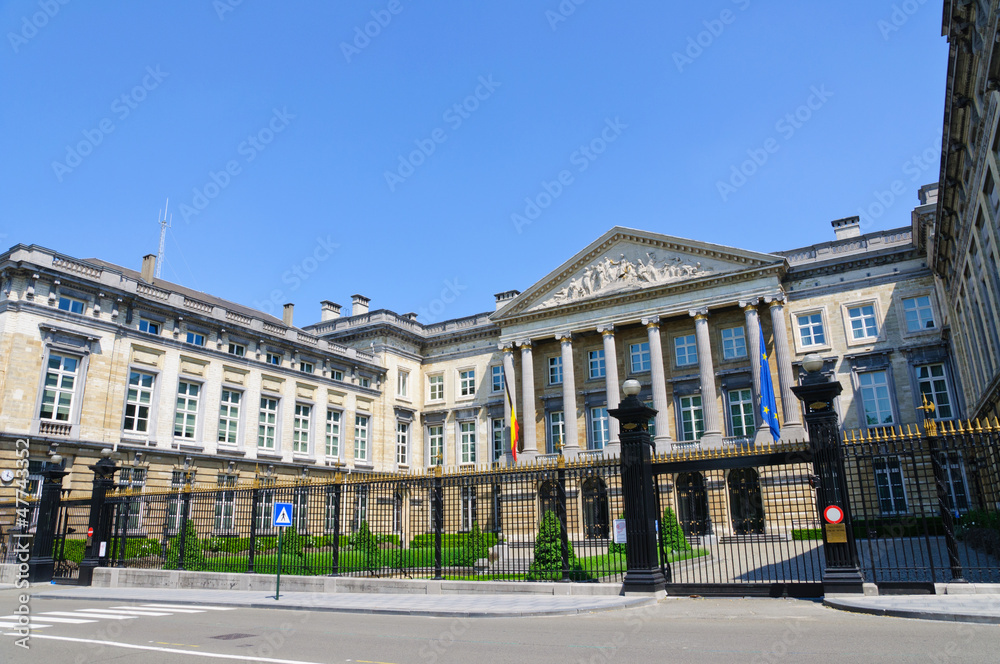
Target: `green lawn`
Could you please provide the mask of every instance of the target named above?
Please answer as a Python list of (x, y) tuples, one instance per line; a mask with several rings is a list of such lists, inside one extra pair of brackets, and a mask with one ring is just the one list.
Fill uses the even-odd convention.
[[(583, 569), (592, 575), (607, 576), (620, 573), (624, 573), (627, 569), (626, 559), (625, 555), (608, 553), (602, 555), (583, 557), (578, 559)], [(685, 551), (671, 551), (666, 558), (668, 562), (676, 562), (709, 555), (709, 550), (701, 547)]]

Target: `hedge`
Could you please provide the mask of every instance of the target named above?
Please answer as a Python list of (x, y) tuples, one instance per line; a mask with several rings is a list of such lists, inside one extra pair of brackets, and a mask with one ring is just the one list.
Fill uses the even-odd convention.
[[(442, 534), (442, 548), (463, 548), (467, 546), (471, 533), (461, 533), (457, 534)], [(415, 536), (410, 543), (410, 549), (427, 548), (433, 548), (435, 545), (435, 534), (429, 533)], [(488, 532), (479, 532), (487, 549), (497, 545), (498, 541), (498, 537), (496, 533)]]

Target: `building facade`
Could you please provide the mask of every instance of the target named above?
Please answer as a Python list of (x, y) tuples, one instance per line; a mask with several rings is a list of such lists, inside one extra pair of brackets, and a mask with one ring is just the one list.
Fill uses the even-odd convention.
[[(17, 439), (29, 440), (32, 473), (37, 474), (48, 454), (62, 454), (71, 473), (63, 486), (85, 494), (101, 449), (110, 448), (123, 468), (118, 483), (160, 490), (195, 484), (225, 486), (255, 480), (331, 479), (335, 473), (370, 474), (512, 463), (509, 430), (512, 406), (522, 429), (519, 460), (617, 454), (618, 424), (607, 412), (619, 402), (621, 383), (630, 378), (642, 383), (641, 398), (659, 411), (651, 425), (658, 451), (758, 444), (774, 439), (760, 415), (762, 380), (772, 381), (782, 440), (804, 441), (803, 415), (790, 388), (800, 380), (802, 359), (813, 352), (824, 359), (824, 372), (845, 386), (837, 406), (845, 429), (916, 425), (924, 397), (935, 404), (940, 420), (966, 416), (963, 386), (943, 324), (945, 314), (920, 234), (936, 205), (936, 188), (925, 187), (911, 227), (862, 235), (857, 217), (833, 221), (835, 238), (812, 246), (766, 254), (621, 227), (612, 228), (527, 290), (498, 293), (494, 311), (429, 325), (385, 309), (371, 309), (369, 299), (355, 294), (349, 316), (335, 302), (321, 302), (319, 323), (296, 328), (290, 304), (283, 320), (155, 278), (153, 256), (146, 257), (140, 272), (94, 259), (80, 260), (41, 247), (17, 245), (0, 256), (0, 463), (12, 468)], [(13, 485), (0, 486), (0, 500), (13, 499)]]

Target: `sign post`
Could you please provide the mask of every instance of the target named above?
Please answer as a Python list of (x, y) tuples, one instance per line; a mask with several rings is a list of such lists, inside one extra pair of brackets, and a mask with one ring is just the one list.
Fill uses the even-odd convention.
[(280, 596), (280, 581), (281, 569), (282, 547), (282, 536), (284, 528), (292, 525), (292, 513), (293, 507), (292, 503), (281, 503), (275, 502), (273, 506), (272, 521), (272, 526), (279, 528), (278, 545), (278, 565), (276, 581), (276, 592), (275, 599), (278, 600)]

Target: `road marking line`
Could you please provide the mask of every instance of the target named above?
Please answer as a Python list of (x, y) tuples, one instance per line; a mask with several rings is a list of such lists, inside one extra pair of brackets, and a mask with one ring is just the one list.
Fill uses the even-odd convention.
[(175, 613), (200, 613), (205, 612), (204, 609), (188, 609), (165, 605), (147, 604), (146, 605), (138, 606), (120, 607), (122, 608), (126, 608), (138, 610), (152, 610), (159, 609), (168, 610)]
[(63, 616), (77, 618), (117, 619), (118, 620), (135, 619), (137, 616), (131, 616), (108, 614), (87, 613), (82, 611), (76, 612), (47, 612), (40, 615), (50, 615)]
[[(97, 622), (94, 620), (81, 619), (59, 618), (46, 615), (45, 620), (49, 622), (58, 623), (80, 624)], [(0, 616), (0, 619), (4, 620), (15, 619), (20, 616), (14, 615), (9, 615), (7, 616)]]
[(137, 610), (113, 609), (87, 608), (81, 610), (93, 613), (130, 615), (139, 617), (140, 616), (169, 616), (174, 614), (169, 613), (146, 611)]
[(323, 664), (323, 663), (298, 660), (275, 659), (271, 658), (224, 654), (148, 646), (90, 639), (86, 639), (49, 635), (35, 635), (31, 638), (59, 640), (81, 643), (87, 643), (114, 647), (181, 654), (192, 656), (255, 662), (265, 662), (273, 664)]
[[(190, 605), (187, 606), (181, 605), (163, 604), (157, 603), (159, 604), (145, 604), (142, 606), (154, 607), (166, 609), (191, 609)], [(198, 605), (199, 610), (226, 611), (235, 610), (236, 607), (219, 607)]]
[(0, 628), (10, 628), (27, 627), (31, 629), (35, 629), (49, 627), (52, 625), (43, 624), (31, 623), (25, 625), (21, 625), (15, 622), (0, 622)]

